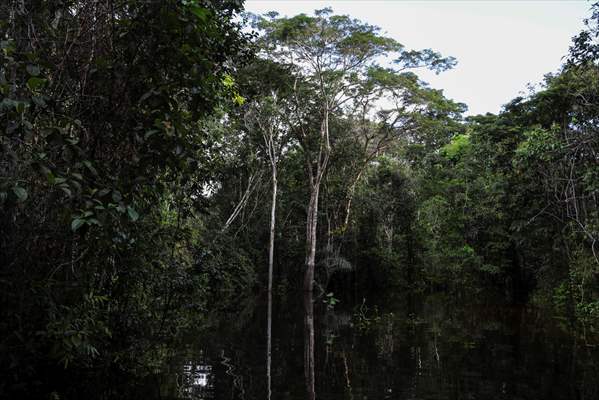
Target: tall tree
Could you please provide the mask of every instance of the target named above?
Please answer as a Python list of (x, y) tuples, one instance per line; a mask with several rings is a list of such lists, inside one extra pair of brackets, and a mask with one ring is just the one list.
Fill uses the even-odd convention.
[(369, 74), (380, 59), (393, 55), (395, 60), (389, 62), (397, 66), (396, 70), (429, 64), (442, 69), (453, 62), (430, 50), (418, 51), (407, 51), (397, 42), (380, 34), (379, 28), (344, 15), (333, 15), (330, 8), (315, 11), (314, 16), (302, 14), (290, 18), (280, 17), (274, 12), (256, 20), (262, 35), (259, 40), (263, 56), (288, 65), (295, 75), (293, 90), (294, 111), (290, 120), (292, 129), (303, 151), (309, 190), (309, 197), (306, 213), (306, 250), (304, 284), (305, 297), (305, 378), (309, 399), (315, 398), (314, 381), (314, 349), (313, 292), (317, 242), (317, 232), (320, 188), (328, 166), (331, 154), (330, 119), (335, 116), (339, 116), (356, 101), (365, 96), (364, 89), (373, 94), (378, 90), (378, 86), (365, 84), (369, 79)]
[(262, 151), (266, 153), (271, 172), (271, 202), (269, 231), (268, 254), (267, 317), (267, 398), (271, 399), (272, 321), (272, 295), (275, 237), (278, 181), (278, 165), (281, 154), (288, 139), (287, 130), (284, 115), (285, 111), (284, 100), (281, 100), (276, 92), (272, 92), (268, 97), (256, 101), (251, 105), (245, 116), (246, 126), (250, 132), (258, 133), (262, 140)]

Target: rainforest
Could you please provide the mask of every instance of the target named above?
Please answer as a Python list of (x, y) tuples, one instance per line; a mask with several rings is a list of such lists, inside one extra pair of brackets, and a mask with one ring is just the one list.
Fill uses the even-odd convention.
[(507, 102), (499, 113), (467, 114), (468, 106), (422, 80), (420, 71), (442, 74), (459, 67), (460, 60), (431, 48), (411, 49), (367, 21), (326, 8), (291, 16), (247, 13), (241, 0), (9, 0), (0, 3), (0, 398), (64, 400), (159, 399), (599, 399), (599, 3), (589, 4), (583, 30), (575, 35), (558, 71), (548, 71), (539, 87)]

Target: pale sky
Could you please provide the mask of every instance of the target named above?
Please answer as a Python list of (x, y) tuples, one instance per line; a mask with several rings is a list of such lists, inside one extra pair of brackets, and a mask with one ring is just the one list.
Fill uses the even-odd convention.
[(592, 3), (586, 0), (536, 1), (511, 0), (495, 1), (487, 0), (437, 1), (429, 0), (413, 1), (391, 0), (382, 1), (364, 0), (331, 0), (327, 1), (305, 0), (246, 0), (245, 7), (247, 11), (260, 14), (273, 10), (283, 15), (291, 16), (301, 13), (311, 14), (313, 10), (331, 6), (336, 14), (346, 14), (382, 28), (382, 32), (400, 42), (408, 49), (430, 48), (457, 59), (458, 64), (454, 69), (437, 75), (423, 71), (418, 72), (419, 76), (433, 87), (444, 90), (445, 96), (468, 105), (468, 115), (490, 112), (495, 113), (500, 112), (501, 106), (520, 94), (527, 92), (527, 83), (537, 84), (542, 81), (544, 74), (557, 71), (567, 53), (573, 36), (583, 29), (583, 18), (590, 16), (589, 9)]

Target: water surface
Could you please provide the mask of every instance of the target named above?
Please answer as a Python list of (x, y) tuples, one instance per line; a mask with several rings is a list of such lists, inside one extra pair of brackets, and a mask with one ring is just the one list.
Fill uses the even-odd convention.
[[(432, 294), (381, 302), (364, 298), (354, 304), (342, 302), (332, 307), (321, 297), (316, 302), (316, 391), (318, 399), (415, 399), (599, 399), (599, 351), (586, 332), (535, 308), (509, 305), (487, 300), (472, 305), (450, 295)], [(213, 325), (192, 336), (168, 374), (163, 379), (162, 397), (185, 399), (266, 399), (265, 305), (257, 299), (247, 303), (244, 309), (218, 319)], [(297, 304), (276, 304), (273, 325), (273, 399), (305, 399), (303, 368), (303, 309), (299, 300)]]

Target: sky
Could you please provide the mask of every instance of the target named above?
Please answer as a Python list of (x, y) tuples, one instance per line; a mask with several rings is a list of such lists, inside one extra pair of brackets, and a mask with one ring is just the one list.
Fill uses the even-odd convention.
[(245, 0), (246, 11), (259, 14), (274, 10), (283, 15), (291, 16), (301, 13), (311, 14), (313, 10), (331, 6), (336, 14), (346, 14), (380, 27), (383, 33), (397, 40), (408, 49), (430, 48), (457, 59), (458, 63), (454, 69), (436, 75), (427, 71), (416, 71), (422, 79), (435, 88), (444, 90), (445, 96), (468, 105), (467, 115), (483, 114), (487, 112), (498, 113), (502, 106), (517, 96), (528, 93), (527, 84), (540, 84), (545, 74), (558, 70), (574, 36), (584, 28), (583, 19), (590, 15), (589, 10), (592, 3), (586, 0), (527, 1), (523, 0), (464, 0), (460, 1), (446, 0), (331, 0), (327, 1), (305, 0)]

